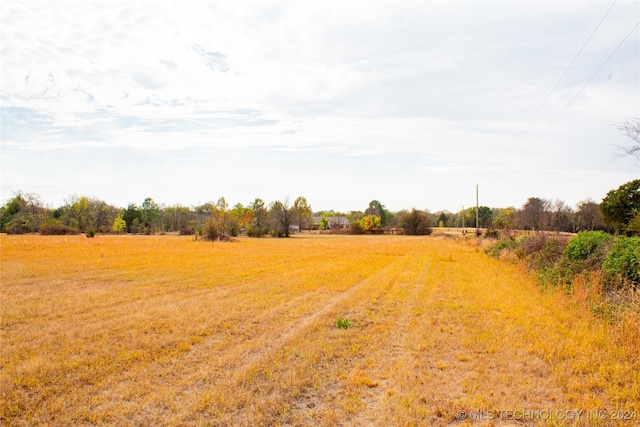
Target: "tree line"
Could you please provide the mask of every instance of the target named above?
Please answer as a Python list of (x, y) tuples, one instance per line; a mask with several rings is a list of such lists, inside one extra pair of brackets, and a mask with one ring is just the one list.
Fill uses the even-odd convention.
[[(286, 199), (268, 203), (258, 197), (244, 206), (241, 202), (229, 207), (225, 197), (220, 197), (217, 201), (189, 207), (178, 204), (168, 206), (159, 204), (149, 197), (139, 205), (131, 203), (125, 208), (116, 207), (102, 200), (86, 196), (71, 196), (58, 208), (46, 207), (39, 195), (18, 191), (0, 209), (1, 232), (12, 234), (32, 233), (57, 234), (133, 233), (138, 234), (176, 233), (186, 235), (198, 235), (214, 240), (225, 239), (243, 234), (253, 237), (273, 236), (288, 237), (291, 233), (310, 229), (330, 230), (353, 234), (378, 233), (393, 230), (412, 235), (428, 235), (433, 227), (476, 227), (476, 207), (455, 213), (444, 211), (432, 213), (428, 210), (411, 209), (391, 212), (381, 202), (374, 200), (362, 211), (339, 212), (331, 211), (314, 212), (305, 197), (299, 196), (291, 203)], [(622, 234), (640, 234), (640, 180), (633, 180), (609, 191), (600, 203), (586, 199), (573, 208), (562, 201), (531, 197), (521, 207), (491, 208), (481, 205), (478, 210), (478, 225), (489, 233), (495, 233), (499, 230), (519, 229), (537, 231), (576, 232), (587, 230), (600, 230)]]
[(213, 237), (234, 236), (245, 233), (253, 237), (260, 237), (269, 234), (276, 236), (288, 236), (294, 224), (302, 229), (310, 220), (312, 211), (305, 197), (298, 197), (292, 205), (287, 200), (273, 202), (267, 205), (262, 199), (257, 198), (247, 205), (239, 203), (230, 208), (224, 196), (216, 201), (190, 207), (178, 204), (169, 206), (159, 204), (152, 198), (147, 198), (139, 205), (130, 202), (125, 209), (117, 207), (95, 198), (84, 196), (72, 196), (61, 206), (53, 209), (46, 207), (38, 195), (19, 191), (0, 209), (0, 216), (2, 233), (18, 234), (39, 232), (41, 234), (69, 234), (84, 233), (91, 235), (98, 233), (116, 233), (153, 234), (175, 232), (185, 235), (193, 234)]

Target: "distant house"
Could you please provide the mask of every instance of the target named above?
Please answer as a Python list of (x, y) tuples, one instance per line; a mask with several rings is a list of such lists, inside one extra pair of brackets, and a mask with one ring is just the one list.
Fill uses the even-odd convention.
[[(350, 222), (347, 217), (343, 216), (326, 216), (328, 223), (328, 229), (345, 229), (350, 227)], [(312, 216), (313, 224), (313, 229), (319, 229), (319, 225), (322, 218), (322, 216)]]
[(289, 225), (289, 232), (293, 234), (298, 233), (301, 231), (299, 226), (297, 225)]

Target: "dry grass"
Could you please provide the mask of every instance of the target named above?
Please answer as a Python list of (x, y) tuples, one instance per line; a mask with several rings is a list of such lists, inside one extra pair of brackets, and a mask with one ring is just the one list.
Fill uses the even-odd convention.
[[(288, 239), (242, 239), (233, 243), (209, 243), (176, 236), (100, 236), (91, 240), (83, 237), (2, 236), (0, 422), (10, 425), (114, 424), (118, 425), (508, 425), (517, 421), (486, 418), (507, 410), (616, 409), (640, 412), (639, 312), (629, 309), (615, 322), (604, 321), (587, 307), (600, 303), (596, 279), (574, 286), (576, 297), (541, 290), (523, 269), (488, 258), (474, 245), (444, 239), (395, 236), (319, 236)], [(576, 421), (533, 421), (540, 425), (618, 425), (614, 422), (584, 418)], [(459, 420), (461, 412), (484, 411), (486, 420)], [(335, 327), (338, 316), (351, 321), (348, 330)]]

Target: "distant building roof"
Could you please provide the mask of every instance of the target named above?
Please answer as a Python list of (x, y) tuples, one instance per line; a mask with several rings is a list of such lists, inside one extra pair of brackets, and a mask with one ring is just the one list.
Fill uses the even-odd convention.
[[(328, 221), (330, 226), (343, 226), (344, 228), (349, 227), (350, 223), (349, 219), (345, 216), (326, 216), (327, 221)], [(313, 223), (314, 225), (318, 225), (320, 222), (322, 218), (322, 216), (314, 216), (312, 217)]]

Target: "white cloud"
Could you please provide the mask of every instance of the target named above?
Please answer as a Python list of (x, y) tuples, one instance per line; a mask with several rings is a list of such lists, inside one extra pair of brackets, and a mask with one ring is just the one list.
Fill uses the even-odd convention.
[[(639, 30), (634, 33), (549, 131), (540, 136), (640, 17), (634, 2), (618, 2), (536, 119), (526, 125), (610, 4), (587, 2), (333, 2), (318, 4), (303, 2), (194, 2), (154, 1), (58, 2), (5, 0), (1, 16), (2, 148), (10, 151), (16, 163), (2, 160), (2, 195), (16, 188), (15, 168), (33, 152), (49, 152), (52, 160), (83, 149), (134, 149), (149, 153), (223, 149), (293, 153), (300, 162), (308, 156), (330, 156), (343, 170), (313, 175), (337, 182), (358, 179), (350, 170), (360, 170), (370, 159), (387, 156), (397, 163), (425, 156), (435, 163), (419, 172), (462, 187), (498, 170), (510, 184), (504, 200), (525, 199), (537, 170), (549, 175), (535, 192), (544, 197), (571, 197), (577, 185), (593, 186), (580, 169), (585, 164), (611, 188), (638, 174), (633, 165), (605, 161), (614, 141), (625, 141), (611, 124), (640, 115)], [(397, 205), (411, 199), (390, 188), (398, 183), (393, 178), (378, 184), (380, 191), (398, 200)], [(553, 185), (560, 172), (582, 177), (574, 187)], [(437, 207), (453, 202), (454, 195), (434, 191)], [(250, 170), (257, 176), (274, 173), (271, 167), (256, 162)], [(59, 174), (56, 168), (42, 163), (43, 173), (54, 183)], [(328, 200), (328, 184), (308, 195)], [(403, 171), (403, 164), (389, 164), (389, 171)], [(230, 191), (243, 192), (243, 187), (230, 185)], [(175, 174), (190, 172), (176, 168)], [(298, 180), (293, 171), (289, 181)]]

